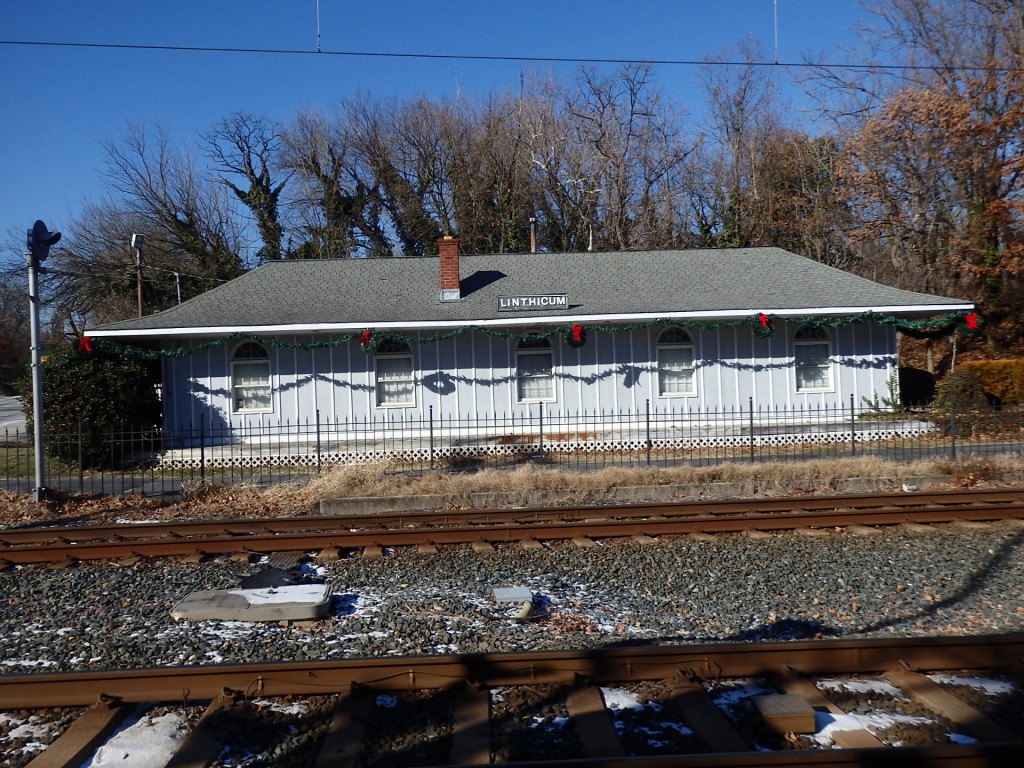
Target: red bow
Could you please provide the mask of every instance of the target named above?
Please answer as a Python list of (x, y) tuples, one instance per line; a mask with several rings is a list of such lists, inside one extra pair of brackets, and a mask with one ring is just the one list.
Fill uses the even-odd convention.
[(571, 331), (574, 342), (581, 344), (584, 342), (583, 336), (584, 334), (584, 329), (582, 325), (575, 324), (571, 326)]
[(366, 330), (361, 333), (360, 340), (360, 344), (364, 350), (369, 348), (371, 344), (372, 340), (372, 330)]
[(769, 328), (771, 325), (771, 319), (766, 313), (762, 313), (757, 316), (757, 319), (763, 328)]
[(88, 353), (92, 353), (94, 351), (91, 342), (91, 338), (83, 336), (80, 339), (78, 347), (78, 351), (80, 352), (84, 351)]
[(979, 326), (979, 318), (977, 312), (972, 312), (967, 314), (965, 318), (967, 325), (969, 329), (977, 329)]

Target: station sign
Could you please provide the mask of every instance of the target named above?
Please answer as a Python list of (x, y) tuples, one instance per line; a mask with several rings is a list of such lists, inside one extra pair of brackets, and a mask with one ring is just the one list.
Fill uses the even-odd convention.
[(539, 295), (515, 295), (498, 297), (498, 311), (548, 310), (569, 309), (567, 294), (541, 294)]

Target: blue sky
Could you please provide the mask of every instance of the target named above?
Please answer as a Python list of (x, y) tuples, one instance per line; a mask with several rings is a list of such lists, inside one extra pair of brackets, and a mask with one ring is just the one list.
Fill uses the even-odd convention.
[[(471, 96), (517, 89), (523, 70), (549, 71), (571, 78), (578, 64), (558, 63), (341, 56), (332, 52), (365, 52), (655, 60), (700, 60), (748, 37), (758, 40), (769, 59), (775, 57), (776, 8), (779, 62), (805, 60), (850, 61), (839, 47), (851, 44), (853, 23), (865, 16), (856, 0), (617, 0), (508, 0), (504, 2), (444, 0), (427, 3), (408, 0), (319, 0), (319, 17), (316, 0), (179, 0), (161, 3), (120, 0), (3, 0), (0, 7), (0, 84), (5, 116), (0, 125), (0, 248), (23, 250), (25, 231), (40, 218), (54, 231), (70, 225), (85, 198), (98, 198), (102, 192), (103, 140), (121, 138), (132, 123), (164, 126), (176, 140), (190, 141), (225, 117), (241, 109), (285, 121), (305, 107), (333, 110), (339, 99), (361, 93), (376, 97)], [(703, 98), (695, 66), (657, 65), (657, 81), (666, 93), (696, 115), (702, 110)], [(11, 42), (33, 42), (295, 50), (301, 54), (226, 53), (19, 45)], [(316, 55), (318, 22), (321, 53)]]

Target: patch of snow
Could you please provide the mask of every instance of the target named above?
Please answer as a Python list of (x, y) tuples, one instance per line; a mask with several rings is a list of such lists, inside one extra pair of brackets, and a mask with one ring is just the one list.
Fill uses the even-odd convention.
[(226, 590), (230, 594), (240, 596), (251, 605), (277, 604), (293, 602), (310, 603), (320, 603), (328, 597), (328, 586), (324, 584), (300, 584), (285, 586), (255, 589)]
[(900, 689), (890, 683), (878, 680), (843, 680), (825, 679), (816, 681), (817, 688), (824, 690), (833, 690), (848, 691), (856, 693), (875, 693), (900, 700), (907, 700)]
[(826, 712), (815, 711), (815, 733), (808, 737), (821, 746), (830, 746), (834, 744), (834, 734), (839, 731), (846, 731), (864, 729), (874, 733), (880, 732), (897, 724), (914, 725), (921, 725), (935, 721), (928, 718), (897, 714), (893, 715), (882, 713), (860, 714), (848, 714), (836, 715)]
[(41, 660), (4, 660), (0, 661), (0, 665), (12, 667), (47, 667), (56, 666), (57, 662), (39, 659)]
[(308, 709), (308, 701), (304, 700), (295, 701), (288, 704), (283, 704), (279, 702), (265, 699), (256, 698), (251, 700), (252, 705), (266, 708), (271, 711), (294, 715), (303, 715), (307, 713)]
[(0, 740), (0, 742), (8, 740), (26, 740), (19, 750), (24, 753), (32, 754), (43, 751), (47, 745), (42, 741), (27, 741), (31, 739), (41, 739), (50, 740), (50, 727), (45, 723), (40, 722), (40, 718), (34, 715), (25, 720), (19, 719), (3, 714), (4, 720), (0, 721), (13, 726), (8, 732), (6, 738)]
[(163, 768), (175, 753), (189, 732), (189, 727), (183, 713), (172, 712), (158, 717), (146, 715), (129, 720), (108, 739), (81, 768), (105, 768), (113, 766), (120, 768)]
[(968, 677), (934, 674), (927, 676), (936, 683), (944, 683), (950, 685), (968, 687), (984, 691), (988, 695), (993, 696), (1011, 693), (1016, 689), (1012, 682), (985, 678)]
[(600, 688), (606, 707), (611, 710), (636, 709), (641, 709), (643, 705), (635, 695), (626, 690), (618, 688), (607, 688)]
[(534, 716), (528, 727), (532, 729), (544, 727), (547, 730), (552, 731), (566, 728), (569, 723), (569, 717), (560, 717), (546, 718), (542, 716)]
[(766, 688), (753, 680), (735, 680), (728, 688), (716, 689), (711, 691), (714, 703), (721, 708), (730, 708), (754, 696), (773, 693), (773, 689)]
[(949, 733), (948, 736), (951, 742), (955, 744), (972, 744), (977, 742), (977, 739), (965, 735), (953, 733)]

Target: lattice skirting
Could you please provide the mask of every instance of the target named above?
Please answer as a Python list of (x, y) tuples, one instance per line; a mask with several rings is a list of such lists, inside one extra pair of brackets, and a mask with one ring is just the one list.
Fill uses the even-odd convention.
[(619, 453), (641, 453), (649, 448), (655, 452), (699, 451), (703, 449), (730, 449), (739, 450), (753, 446), (758, 448), (778, 446), (846, 444), (910, 439), (933, 433), (930, 427), (855, 431), (771, 434), (748, 436), (708, 436), (681, 438), (624, 439), (564, 441), (529, 441), (501, 444), (446, 445), (433, 447), (375, 448), (348, 451), (336, 450), (316, 453), (314, 447), (291, 444), (277, 446), (275, 452), (263, 451), (251, 446), (210, 446), (200, 458), (199, 448), (170, 451), (156, 458), (156, 469), (176, 469), (250, 467), (364, 465), (384, 462), (419, 463), (430, 461), (540, 454)]

